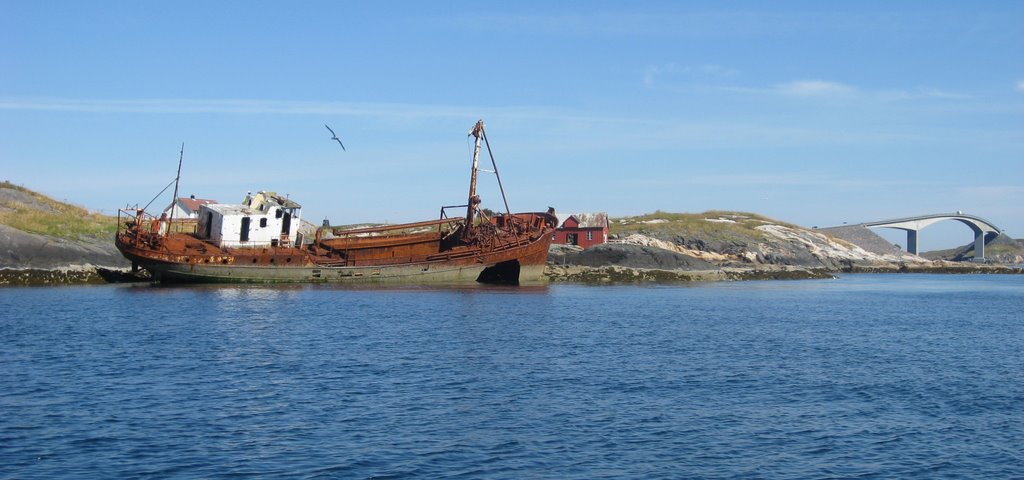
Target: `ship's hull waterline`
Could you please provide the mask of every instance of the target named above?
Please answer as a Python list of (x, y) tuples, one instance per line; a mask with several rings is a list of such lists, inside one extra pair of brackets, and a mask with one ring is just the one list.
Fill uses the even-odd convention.
[(150, 272), (154, 280), (170, 283), (328, 283), (351, 284), (453, 284), (478, 282), (529, 285), (545, 283), (544, 271), (549, 243), (538, 238), (538, 241), (512, 250), (481, 255), (455, 263), (450, 260), (440, 260), (388, 265), (346, 266), (305, 265), (295, 266), (271, 265), (244, 265), (209, 263), (197, 258), (192, 261), (177, 259), (170, 261), (164, 256), (124, 246), (121, 252), (137, 266)]
[[(140, 267), (152, 272), (155, 280), (170, 283), (333, 283), (342, 284), (464, 284), (477, 282), (486, 266), (435, 267), (414, 265), (385, 267), (250, 267), (246, 266), (230, 267), (207, 267), (200, 265), (181, 265), (142, 262)], [(544, 265), (520, 266), (517, 285), (545, 284)]]

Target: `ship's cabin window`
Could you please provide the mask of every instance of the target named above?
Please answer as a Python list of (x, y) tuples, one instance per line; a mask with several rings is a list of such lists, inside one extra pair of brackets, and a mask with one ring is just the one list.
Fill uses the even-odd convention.
[(268, 220), (265, 217), (260, 219), (260, 226), (261, 228), (265, 228), (267, 225)]
[(283, 214), (283, 210), (281, 209), (277, 209), (275, 212), (275, 218), (279, 218), (278, 219), (282, 218)]

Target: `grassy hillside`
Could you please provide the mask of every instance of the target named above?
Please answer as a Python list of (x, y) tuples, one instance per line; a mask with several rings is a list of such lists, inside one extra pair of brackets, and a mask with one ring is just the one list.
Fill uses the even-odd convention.
[[(1024, 241), (1014, 239), (1005, 234), (1001, 234), (988, 242), (985, 247), (985, 257), (990, 261), (1013, 263), (1019, 263), (1019, 258), (1024, 256)], [(925, 252), (921, 254), (923, 257), (934, 260), (943, 259), (952, 259), (956, 260), (973, 259), (975, 255), (973, 248), (973, 242), (957, 248)]]
[(25, 232), (71, 239), (76, 239), (85, 236), (98, 236), (113, 235), (116, 228), (116, 218), (90, 212), (83, 208), (57, 201), (46, 196), (4, 180), (0, 185), (0, 223)]
[(637, 233), (668, 240), (676, 236), (691, 238), (728, 238), (738, 236), (759, 239), (765, 235), (754, 227), (769, 224), (782, 225), (792, 227), (796, 226), (755, 214), (742, 212), (719, 211), (715, 210), (697, 214), (687, 213), (671, 213), (658, 211), (640, 216), (611, 219), (609, 227), (610, 233), (622, 236)]

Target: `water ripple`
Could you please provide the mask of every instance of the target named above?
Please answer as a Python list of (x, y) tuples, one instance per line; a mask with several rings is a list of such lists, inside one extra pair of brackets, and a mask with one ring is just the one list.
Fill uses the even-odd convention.
[(0, 420), (0, 478), (94, 477), (515, 478), (874, 478), (941, 477), (1010, 478), (1024, 476), (1024, 367), (1024, 329), (1019, 318), (1024, 286), (1018, 277), (855, 276), (824, 282), (763, 282), (685, 287), (612, 287), (552, 286), (545, 289), (370, 289), (245, 287), (0, 289)]

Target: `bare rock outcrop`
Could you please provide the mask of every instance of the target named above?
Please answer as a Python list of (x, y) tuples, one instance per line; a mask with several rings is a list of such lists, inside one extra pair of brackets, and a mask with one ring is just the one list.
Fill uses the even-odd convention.
[(103, 238), (88, 236), (75, 239), (68, 239), (27, 233), (6, 225), (0, 225), (0, 268), (17, 268), (52, 269), (77, 265), (90, 265), (114, 268), (123, 268), (130, 267), (130, 263), (120, 253), (114, 245), (112, 238)]

